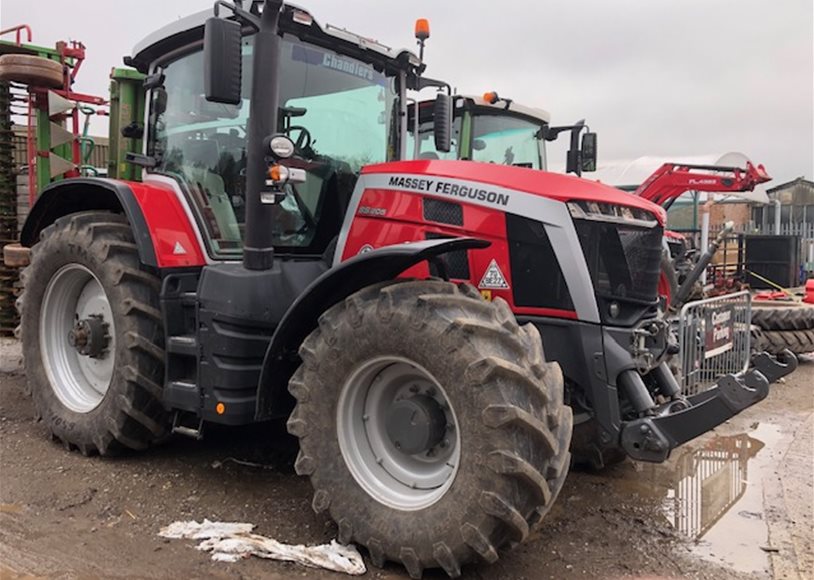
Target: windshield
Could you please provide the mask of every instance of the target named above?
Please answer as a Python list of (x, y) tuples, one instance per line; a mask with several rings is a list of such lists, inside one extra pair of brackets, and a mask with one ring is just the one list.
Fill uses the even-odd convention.
[(545, 169), (544, 149), (542, 141), (542, 125), (516, 117), (505, 115), (497, 115), (486, 112), (475, 115), (473, 122), (472, 157), (473, 161), (511, 165), (536, 169)]
[[(321, 254), (338, 232), (361, 166), (393, 159), (397, 115), (395, 81), (364, 62), (287, 37), (281, 41), (279, 130), (289, 135), (296, 145), (295, 156), (285, 164), (307, 170), (307, 183), (289, 186), (274, 223), (269, 224), (275, 235), (275, 248), (284, 252)], [(241, 255), (245, 210), (245, 177), (247, 134), (252, 67), (252, 37), (244, 39), (242, 102), (236, 106), (210, 103), (203, 96), (203, 55), (199, 50), (164, 65), (166, 101), (160, 91), (153, 91), (151, 112), (150, 153), (158, 159), (156, 170), (173, 176), (185, 189), (207, 233), (210, 250), (217, 256)]]
[[(435, 147), (431, 107), (422, 107), (418, 132), (418, 150), (415, 149), (413, 118), (409, 117), (407, 144), (409, 157), (421, 159), (463, 159), (546, 170), (544, 142), (542, 136), (542, 123), (538, 123), (490, 109), (474, 112), (463, 107), (456, 108), (452, 129), (451, 150), (446, 153), (438, 151)], [(466, 125), (462, 119), (468, 115), (470, 130), (461, 129)]]

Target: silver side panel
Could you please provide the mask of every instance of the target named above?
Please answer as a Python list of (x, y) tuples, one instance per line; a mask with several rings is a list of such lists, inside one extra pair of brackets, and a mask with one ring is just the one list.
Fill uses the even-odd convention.
[[(596, 323), (600, 322), (597, 305), (589, 272), (574, 225), (565, 203), (536, 195), (508, 188), (464, 180), (427, 175), (403, 174), (372, 174), (360, 176), (353, 193), (338, 241), (333, 263), (339, 262), (347, 240), (351, 224), (356, 213), (364, 191), (368, 189), (388, 190), (434, 196), (446, 200), (477, 205), (540, 221), (544, 224), (562, 271), (578, 317), (582, 321)], [(452, 194), (466, 190), (468, 195)]]

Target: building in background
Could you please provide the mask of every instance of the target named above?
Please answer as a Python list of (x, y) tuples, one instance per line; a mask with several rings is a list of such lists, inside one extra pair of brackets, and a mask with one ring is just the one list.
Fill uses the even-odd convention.
[[(814, 182), (807, 180), (803, 176), (792, 181), (778, 185), (766, 191), (772, 203), (765, 206), (753, 206), (752, 211), (752, 220), (754, 229), (762, 233), (778, 233), (786, 235), (799, 235), (804, 238), (814, 238)], [(780, 208), (780, 232), (774, 232), (778, 204)]]

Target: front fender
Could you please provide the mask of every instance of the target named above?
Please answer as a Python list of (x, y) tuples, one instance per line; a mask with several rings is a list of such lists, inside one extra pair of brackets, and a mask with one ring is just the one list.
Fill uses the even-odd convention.
[(157, 268), (196, 267), (205, 265), (206, 261), (203, 243), (194, 221), (185, 208), (181, 192), (164, 183), (148, 182), (133, 182), (102, 178), (71, 178), (51, 184), (42, 190), (23, 227), (21, 234), (21, 245), (28, 248), (37, 243), (41, 231), (61, 217), (72, 213), (96, 210), (105, 210), (124, 214), (128, 219), (142, 264)]
[(487, 248), (491, 242), (473, 238), (449, 238), (414, 242), (389, 246), (358, 255), (329, 269), (313, 282), (292, 305), (276, 328), (265, 356), (259, 383), (257, 401), (257, 420), (266, 419), (281, 411), (282, 402), (288, 400), (287, 387), (288, 379), (299, 364), (297, 350), (304, 340), (318, 324), (318, 319), (323, 312), (359, 290), (376, 283), (392, 279), (416, 264), (453, 251)]
[(106, 178), (80, 177), (63, 180), (49, 184), (40, 192), (25, 221), (20, 236), (21, 245), (29, 248), (38, 242), (41, 231), (61, 217), (71, 213), (94, 210), (107, 210), (119, 213), (124, 213), (132, 227), (140, 258), (143, 263), (150, 266), (157, 266), (156, 255), (144, 215), (128, 183)]

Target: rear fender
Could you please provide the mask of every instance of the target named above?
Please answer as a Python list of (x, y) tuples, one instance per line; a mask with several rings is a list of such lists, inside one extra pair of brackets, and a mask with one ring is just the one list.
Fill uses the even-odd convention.
[(261, 420), (287, 413), (291, 407), (292, 401), (287, 389), (288, 380), (299, 364), (298, 348), (316, 326), (321, 314), (350, 295), (370, 285), (395, 278), (414, 265), (426, 260), (431, 260), (446, 253), (461, 250), (487, 248), (490, 242), (473, 238), (453, 238), (421, 241), (389, 246), (358, 255), (331, 268), (314, 281), (291, 306), (276, 329), (265, 356), (258, 389), (257, 419)]
[(68, 179), (51, 184), (42, 190), (30, 212), (21, 231), (21, 245), (28, 248), (36, 244), (42, 231), (61, 217), (73, 213), (97, 210), (104, 210), (124, 214), (129, 221), (142, 263), (155, 268), (202, 266), (206, 261), (196, 226), (189, 217), (177, 195), (171, 188), (150, 184), (89, 177)]

